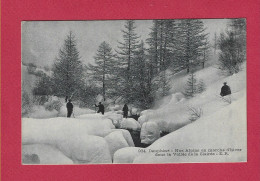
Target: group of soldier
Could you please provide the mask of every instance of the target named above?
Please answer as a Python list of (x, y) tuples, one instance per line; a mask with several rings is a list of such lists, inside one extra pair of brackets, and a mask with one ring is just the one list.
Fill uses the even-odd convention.
[[(229, 86), (228, 87), (227, 82), (222, 83), (224, 84), (221, 89), (220, 95), (223, 97), (231, 94), (231, 90)], [(67, 109), (67, 117), (71, 117), (71, 116), (73, 112), (73, 103), (72, 105), (71, 100), (70, 98), (69, 101), (67, 96), (65, 101), (68, 103), (66, 105)], [(97, 113), (102, 113), (102, 115), (104, 115), (105, 109), (104, 110), (104, 106), (100, 101), (98, 105), (95, 104), (95, 107), (98, 107), (98, 109)], [(128, 117), (128, 108), (127, 104), (125, 104), (122, 110), (123, 112), (123, 117), (126, 118)], [(67, 101), (68, 99), (68, 102)]]

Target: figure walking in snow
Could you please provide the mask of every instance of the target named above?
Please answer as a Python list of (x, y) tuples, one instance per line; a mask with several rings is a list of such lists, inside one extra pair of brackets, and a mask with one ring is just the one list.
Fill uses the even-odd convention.
[(95, 106), (99, 108), (97, 112), (97, 113), (101, 113), (100, 112), (104, 115), (104, 105), (100, 102), (99, 101), (99, 105), (94, 104), (96, 105)]
[(125, 104), (123, 108), (123, 118), (127, 118), (128, 116), (128, 106)]
[(231, 94), (231, 90), (229, 86), (228, 87), (227, 82), (224, 82), (224, 85), (222, 86), (220, 95), (223, 97), (223, 96), (230, 95)]
[(71, 117), (71, 115), (73, 111), (73, 104), (71, 103), (71, 99), (68, 100), (70, 101), (66, 104), (67, 110), (67, 117)]

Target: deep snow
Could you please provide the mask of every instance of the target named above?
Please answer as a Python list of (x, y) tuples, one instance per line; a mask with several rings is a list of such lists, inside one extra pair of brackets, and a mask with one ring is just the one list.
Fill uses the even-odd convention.
[[(166, 121), (169, 126), (161, 126), (165, 129), (174, 130), (177, 123), (185, 123), (189, 122), (188, 106), (203, 109), (203, 115), (198, 120), (167, 135), (157, 140), (150, 146), (145, 149), (147, 153), (139, 152), (130, 154), (132, 149), (126, 148), (118, 150), (115, 154), (117, 163), (129, 163), (129, 160), (133, 160), (133, 163), (166, 163), (189, 162), (238, 162), (247, 160), (246, 123), (246, 69), (232, 76), (220, 78), (218, 72), (211, 67), (197, 72), (198, 76), (202, 76), (206, 79), (207, 90), (201, 94), (196, 95), (194, 98), (188, 99), (183, 98), (181, 99), (175, 98), (178, 93), (174, 93), (170, 96), (171, 100), (167, 103), (165, 102), (153, 111), (149, 110), (143, 112), (140, 121), (142, 125), (144, 121), (155, 122), (160, 124), (161, 120)], [(205, 149), (224, 149), (233, 148), (242, 149), (242, 151), (223, 156), (203, 156), (201, 155), (192, 157), (190, 156), (155, 156), (155, 153), (149, 153), (149, 150), (154, 150), (167, 149), (171, 150), (178, 149)], [(221, 86), (223, 85), (223, 82), (227, 82), (231, 86), (232, 95), (226, 98), (232, 100), (231, 104), (224, 101), (219, 96)], [(128, 159), (126, 160), (123, 155)]]
[[(112, 159), (114, 154), (118, 149), (126, 147), (133, 147), (134, 144), (129, 131), (121, 129), (114, 129), (113, 119), (118, 119), (117, 115), (112, 115), (106, 116), (99, 114), (87, 114), (72, 118), (61, 117), (48, 119), (42, 119), (22, 118), (22, 140), (23, 156), (35, 154), (39, 156), (40, 160), (40, 164), (70, 164), (70, 159), (75, 164), (104, 163), (112, 163)], [(56, 158), (50, 159), (55, 156), (57, 156)], [(41, 150), (42, 147), (44, 151)]]
[[(173, 76), (171, 83), (171, 94), (157, 102), (153, 109), (142, 111), (137, 123), (134, 119), (123, 119), (120, 113), (120, 106), (116, 106), (104, 115), (96, 114), (91, 110), (81, 110), (75, 107), (75, 118), (65, 118), (66, 110), (63, 105), (59, 114), (61, 117), (46, 119), (42, 119), (22, 118), (22, 141), (24, 154), (38, 154), (41, 164), (69, 164), (71, 161), (76, 164), (99, 163), (141, 163), (164, 163), (187, 162), (225, 162), (246, 161), (247, 156), (246, 143), (246, 69), (232, 76), (227, 77), (220, 75), (218, 70), (213, 67), (208, 67), (196, 72), (197, 79), (203, 79), (206, 86), (206, 91), (190, 99), (186, 99), (182, 94), (188, 76), (182, 72)], [(241, 152), (224, 156), (201, 156), (193, 157), (175, 156), (167, 157), (163, 156), (159, 157), (147, 151), (161, 149), (201, 149), (203, 148), (207, 149), (232, 148), (242, 148)], [(147, 153), (142, 153), (137, 150), (141, 149), (134, 146), (130, 133), (126, 130), (115, 129), (115, 127), (136, 130), (146, 130), (140, 126), (150, 125), (158, 125), (158, 129), (147, 130), (141, 136), (146, 135), (142, 140), (152, 140), (153, 144), (144, 149)], [(230, 104), (222, 100), (219, 95), (221, 86), (225, 80), (231, 88), (232, 94), (230, 97), (233, 103)], [(189, 121), (190, 115), (189, 108), (197, 108), (201, 109), (203, 113), (199, 119), (194, 122)], [(173, 132), (157, 140), (159, 131)], [(56, 161), (50, 162), (50, 155), (58, 155)], [(35, 117), (44, 117), (44, 111), (42, 110), (43, 114), (35, 113)], [(46, 155), (39, 151), (42, 147)], [(57, 114), (54, 110), (53, 115)]]

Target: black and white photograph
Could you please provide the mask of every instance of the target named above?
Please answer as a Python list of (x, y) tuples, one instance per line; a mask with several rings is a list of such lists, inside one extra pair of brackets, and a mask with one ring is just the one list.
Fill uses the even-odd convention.
[(81, 21), (25, 21), (21, 22), (22, 53), (21, 57), (22, 87), (21, 120), (22, 124), (21, 157), (22, 164), (27, 165), (124, 164), (185, 163), (247, 162), (247, 113), (246, 38), (246, 19), (241, 18), (236, 19), (166, 19), (144, 20), (103, 20)]

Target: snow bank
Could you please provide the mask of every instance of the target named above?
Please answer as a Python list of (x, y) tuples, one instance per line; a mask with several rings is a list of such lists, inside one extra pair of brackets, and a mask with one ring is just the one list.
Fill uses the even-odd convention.
[(105, 139), (101, 137), (97, 136), (87, 135), (82, 136), (78, 135), (77, 137), (66, 137), (66, 139), (62, 139), (57, 141), (56, 145), (64, 154), (65, 155), (73, 160), (73, 163), (78, 164), (83, 164), (104, 163), (112, 163), (112, 159), (110, 153), (108, 145)]
[(24, 144), (41, 143), (45, 143), (47, 144), (51, 142), (55, 139), (62, 139), (65, 135), (69, 136), (74, 137), (78, 135), (95, 135), (103, 137), (106, 133), (111, 131), (114, 127), (114, 126), (109, 119), (100, 119), (98, 115), (97, 116), (90, 114), (90, 116), (94, 119), (90, 119), (60, 118), (42, 119), (22, 118), (22, 141)]
[(141, 154), (134, 159), (134, 163), (164, 163), (187, 162), (234, 162), (245, 161), (247, 160), (246, 155), (247, 152), (246, 147), (247, 142), (246, 141), (246, 94), (242, 98), (223, 108), (217, 110), (211, 115), (206, 116), (200, 119), (195, 122), (184, 127), (170, 134), (163, 137), (147, 148), (147, 150), (151, 149), (152, 150), (167, 149), (171, 150), (178, 149), (203, 149), (201, 148), (210, 149), (220, 149), (235, 148), (242, 149), (242, 152), (230, 153), (229, 155), (207, 156), (197, 155), (199, 156), (170, 156), (172, 157), (164, 156), (155, 156), (155, 154), (147, 152), (146, 154)]
[(61, 151), (54, 147), (50, 145), (42, 144), (31, 144), (29, 145), (22, 145), (22, 157), (24, 158), (29, 157), (26, 155), (33, 155), (33, 154), (37, 155), (39, 159), (39, 163), (37, 164), (73, 164), (73, 161), (64, 155)]
[[(27, 155), (34, 154), (38, 155), (41, 161), (40, 164), (68, 164), (72, 163), (63, 159), (67, 158), (77, 164), (100, 163), (112, 163), (113, 154), (119, 149), (124, 147), (135, 146), (128, 130), (117, 130), (112, 123), (112, 120), (101, 114), (85, 114), (87, 115), (82, 115), (76, 118), (62, 118), (42, 119), (22, 118), (22, 145), (34, 145), (34, 147), (29, 147), (25, 146)], [(52, 157), (59, 154), (63, 156), (57, 156), (57, 159)], [(41, 148), (47, 154), (45, 155), (41, 152)], [(118, 117), (115, 115), (111, 114), (114, 119)], [(46, 144), (49, 146), (41, 146)]]
[(135, 146), (131, 135), (128, 130), (122, 129), (113, 129), (111, 130), (116, 132), (119, 131), (123, 134), (123, 136), (126, 141), (128, 145), (128, 146), (133, 147)]
[(142, 112), (138, 122), (142, 125), (145, 121), (151, 121), (155, 122), (159, 125), (161, 121), (167, 122), (167, 127), (161, 127), (166, 130), (160, 130), (162, 131), (171, 132), (191, 123), (190, 118), (190, 112), (189, 107), (197, 108), (201, 108), (203, 111), (203, 116), (207, 116), (224, 107), (228, 104), (222, 101), (219, 95), (223, 82), (227, 82), (231, 89), (232, 93), (231, 98), (233, 101), (237, 100), (246, 93), (246, 76), (246, 71), (244, 70), (238, 73), (228, 77), (221, 75), (218, 70), (212, 67), (209, 67), (198, 71), (195, 73), (198, 80), (203, 79), (206, 86), (206, 91), (200, 94), (198, 94), (194, 97), (190, 99), (185, 99), (180, 92), (184, 91), (185, 84), (189, 75), (182, 73), (174, 75), (171, 83), (173, 87), (171, 91), (173, 92), (172, 94), (160, 101), (155, 104), (159, 104), (152, 110), (147, 110)]
[(28, 117), (33, 118), (37, 118), (41, 119), (48, 118), (57, 117), (58, 113), (58, 111), (54, 110), (50, 111), (46, 110), (44, 106), (34, 106), (32, 112), (31, 111), (28, 115)]
[(160, 138), (160, 131), (158, 126), (157, 123), (153, 122), (146, 122), (142, 125), (140, 137), (141, 139), (141, 143), (146, 144), (151, 144), (159, 138)]
[(135, 119), (131, 118), (124, 118), (122, 122), (121, 123), (121, 128), (128, 129), (137, 130), (141, 128), (141, 126)]
[(123, 119), (123, 115), (121, 114), (116, 113), (118, 112), (114, 112), (110, 111), (112, 112), (108, 112), (103, 116), (106, 118), (112, 120), (112, 121), (114, 125), (117, 124), (121, 124), (121, 123)]
[(145, 115), (141, 115), (138, 119), (138, 121), (142, 127), (143, 123), (144, 123), (148, 121), (148, 117)]
[(111, 156), (112, 158), (114, 154), (118, 149), (122, 148), (127, 147), (129, 146), (123, 135), (121, 131), (115, 131), (111, 133), (105, 137), (104, 137), (108, 144)]
[(139, 155), (138, 150), (141, 148), (135, 147), (125, 147), (127, 148), (123, 148), (116, 151), (114, 155), (113, 162), (114, 163), (133, 163), (135, 157)]

